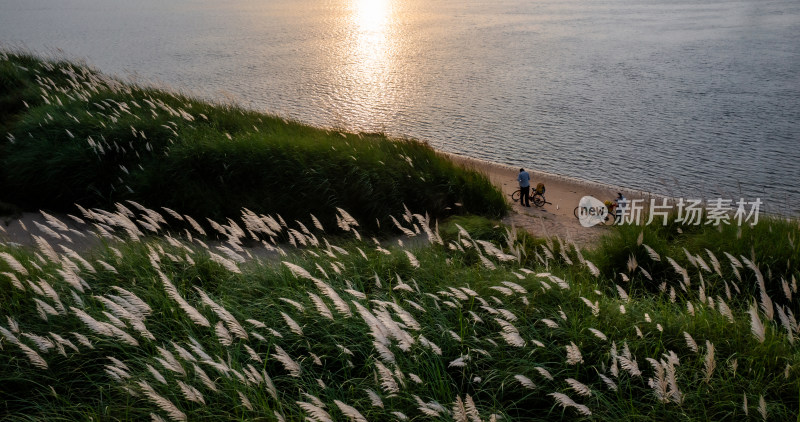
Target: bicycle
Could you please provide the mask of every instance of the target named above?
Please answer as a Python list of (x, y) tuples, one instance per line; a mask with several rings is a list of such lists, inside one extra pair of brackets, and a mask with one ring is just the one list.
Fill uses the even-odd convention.
[[(545, 189), (544, 184), (540, 183), (531, 191), (530, 198), (531, 202), (537, 207), (541, 207), (548, 203), (544, 197)], [(510, 195), (514, 202), (520, 202), (521, 190), (518, 189)]]
[[(604, 201), (607, 211), (605, 218), (599, 224), (606, 224), (613, 225), (617, 223), (617, 217), (615, 213), (618, 204), (614, 201)], [(581, 213), (580, 206), (576, 206), (573, 212), (576, 219), (580, 219)], [(583, 212), (589, 212), (588, 210)]]

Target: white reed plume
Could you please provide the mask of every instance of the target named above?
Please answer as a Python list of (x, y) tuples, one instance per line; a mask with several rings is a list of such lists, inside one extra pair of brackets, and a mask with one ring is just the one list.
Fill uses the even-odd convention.
[(190, 401), (201, 404), (205, 405), (206, 404), (203, 396), (201, 392), (194, 387), (180, 380), (177, 381), (177, 382), (180, 389), (185, 398)]
[(405, 252), (408, 258), (410, 263), (413, 268), (419, 268), (420, 264), (416, 257), (409, 251), (405, 249), (404, 253)]
[[(405, 310), (396, 303), (392, 302), (385, 302), (393, 308), (395, 312), (400, 318), (407, 327), (412, 330), (418, 331), (422, 329), (422, 327), (410, 313)], [(416, 308), (425, 312), (422, 307), (416, 304)], [(411, 304), (415, 306), (415, 303), (409, 300), (405, 301)]]
[(463, 402), (459, 396), (457, 396), (457, 400), (453, 408), (453, 418), (458, 421), (471, 422), (482, 422), (479, 412), (471, 396), (467, 394)]
[(282, 297), (277, 300), (280, 300), (291, 305), (301, 312), (304, 312), (305, 308), (302, 304), (296, 301), (286, 298)]
[[(67, 339), (65, 339), (59, 335), (52, 332), (47, 333), (54, 339), (57, 345), (61, 345), (66, 346), (70, 348), (75, 352), (79, 352), (79, 349), (72, 342)], [(62, 355), (66, 356), (66, 354), (62, 352)]]
[(676, 273), (677, 273), (683, 277), (683, 283), (680, 285), (685, 292), (687, 290), (691, 282), (687, 270), (681, 266), (674, 260), (670, 257), (666, 257), (667, 261), (671, 264)]
[(572, 378), (564, 379), (577, 394), (581, 396), (588, 397), (592, 395), (591, 389), (586, 385)]
[(669, 397), (667, 391), (668, 387), (668, 383), (665, 376), (665, 369), (661, 362), (651, 358), (645, 359), (653, 366), (655, 373), (655, 378), (648, 378), (648, 385), (653, 389), (654, 393), (661, 403), (669, 403)]
[(156, 380), (165, 385), (167, 384), (167, 382), (163, 375), (151, 365), (150, 364), (146, 364), (147, 369)]
[(334, 422), (330, 415), (322, 408), (311, 403), (306, 402), (296, 401), (296, 402), (308, 415), (308, 419), (317, 422)]
[(157, 349), (162, 358), (156, 358), (165, 368), (178, 374), (184, 377), (186, 376), (185, 370), (180, 363), (175, 357), (172, 353), (165, 349), (157, 346)]
[(569, 284), (564, 280), (556, 276), (549, 274), (548, 273), (547, 277), (560, 288), (563, 290), (569, 290), (570, 288)]
[(434, 417), (440, 417), (441, 413), (445, 413), (448, 411), (442, 405), (435, 401), (425, 402), (417, 395), (412, 395), (416, 402), (420, 411), (427, 416)]
[(315, 284), (318, 289), (326, 296), (333, 301), (334, 307), (338, 312), (346, 317), (352, 316), (352, 312), (349, 306), (330, 285), (318, 279), (314, 279)]
[(33, 298), (36, 304), (37, 311), (42, 320), (48, 321), (48, 315), (55, 316), (59, 315), (58, 311), (54, 308), (48, 304), (37, 298)]
[[(778, 306), (776, 309), (779, 319), (781, 323), (787, 331), (787, 337), (791, 344), (794, 344), (795, 337), (794, 335), (796, 323), (792, 317), (791, 321), (788, 316), (783, 307)], [(788, 311), (791, 312), (791, 310)]]
[(710, 380), (716, 367), (715, 352), (714, 344), (707, 340), (706, 341), (706, 354), (704, 360), (704, 365), (705, 375), (704, 379), (707, 384)]
[(145, 381), (139, 381), (138, 384), (144, 393), (151, 401), (168, 414), (169, 417), (174, 421), (178, 421), (180, 422), (187, 421), (187, 416), (175, 406), (172, 402), (156, 393), (154, 389)]
[(762, 420), (766, 421), (768, 416), (767, 408), (766, 406), (766, 402), (762, 394), (759, 397), (759, 405), (758, 409), (761, 416), (762, 416)]
[(72, 269), (65, 266), (63, 270), (61, 269), (56, 269), (56, 271), (62, 278), (66, 282), (72, 287), (78, 291), (84, 294), (84, 285), (86, 284)]
[(731, 310), (722, 298), (718, 296), (717, 299), (717, 306), (720, 313), (723, 316), (732, 324), (735, 323), (735, 319)]
[(115, 317), (129, 321), (132, 327), (142, 336), (150, 340), (155, 340), (155, 338), (146, 327), (143, 320), (139, 315), (135, 315), (128, 311), (127, 309), (106, 297), (96, 296), (92, 296), (96, 299), (101, 302), (112, 312)]
[(523, 375), (519, 374), (518, 374), (513, 377), (524, 387), (532, 390), (536, 389), (536, 386), (531, 379)]
[(540, 319), (540, 321), (544, 323), (548, 328), (555, 329), (559, 328), (559, 326), (557, 322), (547, 318)]
[(32, 235), (32, 236), (40, 251), (52, 262), (59, 262), (59, 256), (49, 243), (45, 239), (41, 237), (36, 235)]
[(338, 406), (341, 411), (350, 421), (357, 422), (367, 422), (367, 420), (358, 410), (353, 407), (346, 404), (338, 400), (334, 400), (334, 403)]
[(120, 301), (116, 296), (108, 296), (114, 301), (122, 306), (131, 313), (138, 316), (142, 319), (150, 314), (152, 310), (149, 305), (137, 296), (129, 291), (117, 286), (112, 286), (119, 294), (119, 298), (124, 299), (124, 301)]
[(238, 267), (234, 261), (230, 260), (212, 252), (208, 251), (209, 257), (210, 260), (219, 264), (229, 271), (233, 273), (241, 274), (241, 270)]
[(198, 222), (189, 216), (188, 215), (184, 215), (185, 220), (189, 223), (192, 228), (199, 234), (206, 237), (206, 233), (204, 229), (200, 226)]
[(790, 286), (786, 279), (782, 277), (781, 280), (782, 289), (785, 297), (790, 303), (792, 300), (792, 291)]
[(698, 351), (698, 346), (694, 339), (693, 338), (688, 332), (684, 331), (683, 333), (688, 347), (691, 350), (695, 353), (699, 352)]
[(679, 364), (674, 361), (678, 359), (676, 357), (675, 360), (668, 359), (665, 361), (663, 360), (661, 361), (666, 370), (667, 376), (667, 381), (669, 388), (669, 395), (672, 401), (678, 404), (682, 403), (683, 399), (683, 395), (679, 389), (677, 383), (675, 366)]
[(359, 223), (349, 214), (344, 210), (338, 207), (336, 207), (337, 210), (341, 216), (344, 221), (348, 226), (357, 227), (359, 226)]
[(252, 404), (245, 394), (244, 396), (244, 394), (240, 391), (236, 391), (239, 397), (242, 404), (242, 406), (251, 411), (255, 410)]
[(233, 338), (230, 333), (226, 328), (224, 323), (220, 320), (215, 326), (215, 332), (218, 339), (220, 343), (224, 346), (230, 346), (233, 342)]
[(754, 301), (753, 305), (749, 309), (749, 313), (751, 317), (751, 331), (755, 338), (762, 344), (765, 340), (765, 328), (763, 324), (758, 315), (758, 310)]
[(457, 396), (457, 400), (453, 403), (452, 416), (454, 421), (459, 422), (469, 422), (465, 405), (460, 396)]
[(441, 356), (442, 356), (442, 351), (440, 347), (426, 338), (425, 336), (421, 335), (418, 338), (420, 344), (431, 349), (436, 355)]
[(508, 321), (517, 321), (518, 319), (514, 313), (506, 309), (500, 308), (497, 309), (497, 310), (499, 314), (503, 316), (503, 318), (507, 320)]
[(45, 219), (48, 224), (55, 229), (61, 231), (69, 231), (69, 227), (65, 224), (55, 217), (45, 212), (40, 210), (40, 212)]
[(3, 258), (10, 268), (19, 274), (27, 276), (28, 272), (22, 264), (13, 257), (13, 256), (6, 252), (0, 252), (0, 257)]
[(23, 343), (18, 339), (14, 336), (12, 332), (1, 326), (0, 327), (0, 333), (11, 343), (19, 347), (28, 358), (31, 363), (38, 368), (46, 370), (48, 366), (47, 362), (35, 351)]
[(176, 288), (162, 272), (158, 270), (158, 272), (167, 294), (171, 299), (178, 303), (179, 306), (195, 324), (205, 327), (212, 327), (208, 320), (186, 301), (179, 293)]
[(330, 310), (321, 298), (314, 293), (308, 292), (309, 296), (317, 310), (321, 315), (331, 320), (335, 320), (334, 319), (333, 315)]
[(580, 297), (580, 298), (591, 310), (594, 317), (598, 316), (600, 311), (599, 305), (599, 301), (592, 302), (588, 299), (584, 297)]
[(283, 312), (281, 312), (281, 315), (289, 328), (292, 332), (299, 336), (303, 336), (303, 331), (300, 325), (293, 319), (290, 316)]
[(375, 365), (378, 372), (378, 377), (380, 381), (381, 388), (387, 393), (390, 394), (399, 393), (399, 386), (392, 373), (388, 368), (379, 361), (375, 361)]
[(192, 364), (195, 374), (207, 388), (215, 392), (219, 391), (218, 390), (215, 384), (207, 374), (196, 364)]
[(397, 228), (404, 233), (405, 236), (412, 237), (416, 235), (416, 233), (415, 232), (404, 227), (398, 221), (395, 217), (390, 215), (389, 217)]
[(638, 363), (634, 360), (629, 357), (625, 356), (618, 356), (617, 360), (619, 363), (620, 367), (628, 372), (631, 377), (641, 376), (641, 371), (639, 370)]
[(584, 361), (582, 357), (581, 353), (577, 345), (573, 344), (575, 343), (571, 341), (569, 345), (565, 346), (567, 354), (566, 363), (569, 365), (575, 365), (579, 363), (583, 363)]
[(508, 281), (504, 281), (500, 283), (508, 287), (517, 293), (522, 294), (528, 294), (528, 293), (527, 289), (516, 283)]
[(608, 339), (606, 335), (600, 331), (596, 329), (592, 328), (589, 328), (589, 332), (590, 331), (598, 338), (604, 341), (607, 341)]
[(95, 268), (86, 260), (82, 257), (76, 252), (66, 246), (60, 245), (60, 248), (67, 256), (81, 264), (82, 267), (92, 274), (96, 273)]
[(548, 395), (553, 397), (559, 405), (566, 409), (566, 408), (571, 407), (575, 408), (578, 413), (585, 416), (591, 416), (592, 414), (589, 408), (584, 405), (579, 404), (575, 402), (569, 397), (562, 393), (550, 393)]
[(501, 337), (510, 345), (516, 347), (523, 347), (525, 344), (525, 340), (521, 336), (517, 328), (511, 323), (500, 318), (494, 318), (495, 321), (502, 327), (502, 331), (500, 333)]
[(553, 382), (554, 378), (549, 371), (542, 367), (535, 367), (534, 369), (542, 376), (547, 379)]
[(246, 330), (230, 312), (222, 306), (213, 301), (203, 290), (195, 286), (194, 288), (201, 298), (201, 302), (210, 307), (225, 323), (227, 329), (236, 336), (247, 341), (248, 337)]
[(114, 267), (106, 262), (98, 259), (96, 262), (107, 271), (117, 274), (118, 272), (115, 267)]
[(600, 373), (597, 374), (610, 390), (616, 392), (618, 388), (616, 383), (612, 380), (606, 376)]
[(318, 407), (323, 409), (327, 408), (327, 405), (321, 400), (317, 397), (311, 394), (307, 393), (303, 393), (303, 395), (311, 401), (311, 403)]
[(502, 262), (507, 262), (516, 260), (517, 258), (515, 255), (507, 254), (490, 242), (476, 239), (475, 242), (483, 247), (485, 252), (489, 255), (493, 256)]
[(287, 261), (282, 261), (282, 265), (283, 264), (291, 271), (294, 276), (299, 278), (303, 278), (314, 281), (318, 281), (319, 279), (313, 276), (306, 270), (298, 265), (292, 263)]
[(491, 286), (490, 289), (495, 290), (506, 296), (512, 296), (514, 293), (511, 289), (506, 287), (500, 286)]
[(24, 291), (25, 289), (24, 285), (18, 279), (15, 274), (7, 272), (0, 272), (0, 274), (1, 274), (9, 278), (11, 282), (12, 286), (13, 286), (18, 289)]
[(646, 244), (642, 244), (651, 259), (655, 261), (661, 261), (661, 258), (659, 254), (652, 248), (648, 245)]
[(385, 408), (382, 400), (380, 396), (374, 391), (370, 389), (364, 389), (370, 399), (371, 403), (375, 407)]
[(300, 365), (289, 356), (289, 354), (284, 351), (284, 349), (277, 345), (275, 345), (275, 352), (270, 356), (282, 363), (285, 369), (291, 376), (299, 378), (302, 370)]

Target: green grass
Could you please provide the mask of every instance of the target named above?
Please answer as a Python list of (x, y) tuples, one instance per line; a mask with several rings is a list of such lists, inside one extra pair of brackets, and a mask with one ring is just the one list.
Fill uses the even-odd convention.
[[(169, 241), (158, 237), (112, 242), (84, 256), (91, 268), (73, 256), (52, 256), (44, 244), (37, 251), (2, 247), (25, 267), (26, 276), (4, 255), (0, 257), (1, 328), (20, 331), (0, 336), (0, 414), (4, 420), (142, 420), (153, 414), (170, 419), (162, 404), (146, 396), (143, 381), (190, 420), (275, 420), (275, 412), (290, 421), (312, 416), (297, 403), (320, 400), (334, 420), (347, 420), (336, 400), (353, 407), (368, 420), (394, 420), (398, 411), (413, 420), (458, 420), (458, 402), (472, 401), (481, 420), (502, 416), (506, 420), (596, 419), (605, 420), (760, 420), (759, 399), (763, 397), (768, 420), (799, 420), (800, 358), (795, 320), (800, 311), (796, 297), (798, 222), (768, 219), (753, 227), (677, 231), (677, 227), (618, 227), (597, 250), (581, 251), (556, 239), (536, 239), (480, 217), (458, 216), (436, 225), (420, 216), (397, 215), (404, 228), (420, 227), (420, 235), (401, 239), (406, 248), (380, 246), (349, 231), (310, 229), (302, 238), (321, 244), (297, 249), (281, 244), (285, 254), (221, 265), (222, 246), (234, 249), (241, 239), (205, 246), (185, 236)], [(151, 314), (139, 318), (155, 339), (140, 334), (122, 313), (102, 301), (120, 295), (113, 285), (129, 290), (152, 308)], [(756, 313), (765, 330), (763, 342), (751, 333), (750, 306), (766, 303), (751, 267), (734, 268), (724, 251), (740, 261), (745, 252), (761, 272), (774, 312), (771, 321), (763, 308)], [(654, 362), (668, 367), (670, 354), (678, 359), (674, 379), (680, 394), (661, 401), (648, 380), (657, 378)], [(108, 324), (119, 317), (120, 329), (139, 343), (126, 345), (121, 336), (94, 333), (72, 307)], [(209, 328), (197, 324), (165, 291), (159, 271), (172, 282), (183, 299), (209, 321)], [(35, 299), (58, 309), (53, 294), (37, 293), (28, 281), (51, 285), (67, 312), (40, 317)], [(54, 340), (53, 333), (70, 340), (78, 350), (41, 350), (25, 332)], [(710, 261), (706, 247), (719, 257), (719, 273), (689, 263), (683, 248)], [(592, 413), (589, 418), (558, 404), (553, 393), (563, 393)], [(276, 356), (279, 346), (302, 368), (296, 378)], [(685, 268), (691, 284), (682, 291), (683, 276), (662, 261), (669, 255)], [(70, 268), (86, 282), (84, 293), (68, 284), (63, 272)], [(31, 347), (48, 363), (45, 369), (36, 366), (17, 343)], [(244, 372), (251, 367), (268, 375), (275, 386), (275, 397), (265, 383)], [(219, 336), (217, 325), (232, 333), (237, 323), (245, 327), (249, 338)], [(193, 401), (181, 391), (180, 382), (198, 389), (205, 404)], [(581, 362), (569, 363), (566, 348), (574, 344), (580, 350)], [(311, 293), (319, 297), (330, 311), (330, 319), (313, 304)], [(584, 398), (566, 380), (582, 382), (591, 394)], [(203, 304), (201, 290), (226, 311)], [(93, 348), (79, 344), (72, 332), (87, 336)], [(383, 407), (374, 406), (365, 388), (381, 397)], [(421, 245), (413, 239), (425, 235), (428, 226), (432, 243)], [(158, 347), (175, 355), (177, 373)], [(293, 332), (283, 313), (298, 323), (303, 334)], [(641, 251), (646, 244), (654, 248), (662, 262)], [(528, 377), (537, 387), (526, 389), (516, 376)], [(297, 274), (283, 261), (302, 267), (309, 275)], [(121, 360), (128, 369), (118, 371), (109, 356)], [(205, 363), (192, 338), (213, 361)], [(630, 253), (638, 257), (635, 270), (628, 267)], [(212, 380), (214, 390), (204, 381), (195, 365)], [(337, 247), (327, 246), (324, 236), (335, 236)], [(619, 355), (637, 366), (626, 371)], [(14, 286), (8, 273), (22, 282), (22, 289)], [(598, 276), (580, 258), (597, 265)], [(719, 307), (726, 302), (733, 322)], [(346, 303), (339, 309), (332, 291)], [(790, 298), (786, 296), (781, 278), (787, 280)], [(125, 375), (119, 381), (107, 371)], [(267, 329), (246, 321), (262, 321)], [(122, 224), (117, 215), (109, 225)], [(165, 379), (163, 384), (148, 365)]]
[[(340, 134), (225, 105), (213, 105), (163, 91), (124, 84), (82, 66), (7, 52), (0, 54), (0, 185), (3, 210), (49, 209), (73, 212), (77, 202), (99, 248), (78, 255), (70, 251), (74, 234), (49, 223), (58, 236), (30, 227), (39, 238), (36, 249), (0, 245), (0, 414), (2, 420), (322, 420), (359, 420), (349, 405), (367, 420), (549, 420), (558, 419), (637, 420), (800, 420), (800, 357), (797, 290), (800, 229), (797, 221), (763, 217), (757, 226), (683, 226), (671, 219), (666, 226), (618, 226), (592, 250), (581, 251), (557, 238), (537, 239), (491, 220), (507, 211), (503, 197), (481, 174), (461, 169), (420, 142), (391, 140), (379, 134)], [(210, 223), (205, 236), (162, 207), (167, 207)], [(366, 233), (381, 231), (406, 235), (379, 243)], [(378, 407), (367, 389), (381, 399)]]
[(372, 232), (391, 224), (385, 216), (404, 212), (404, 205), (412, 209), (424, 209), (435, 216), (469, 213), (497, 217), (506, 214), (507, 206), (503, 194), (482, 175), (459, 167), (421, 141), (391, 139), (381, 134), (353, 134), (321, 129), (228, 105), (211, 104), (166, 91), (123, 83), (75, 63), (45, 61), (22, 53), (0, 52), (0, 173), (0, 185), (6, 201), (28, 210), (47, 209), (71, 213), (76, 203), (86, 207), (110, 208), (117, 202), (132, 200), (151, 207), (165, 207), (200, 218), (222, 219), (237, 216), (243, 207), (263, 214), (278, 214), (288, 221), (308, 221), (311, 213), (326, 223), (334, 223), (335, 206), (347, 210)]

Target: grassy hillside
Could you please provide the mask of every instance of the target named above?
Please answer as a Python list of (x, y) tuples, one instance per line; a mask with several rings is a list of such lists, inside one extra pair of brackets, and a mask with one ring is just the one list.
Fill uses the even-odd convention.
[(420, 141), (393, 140), (379, 134), (352, 134), (323, 130), (229, 105), (214, 105), (164, 91), (124, 83), (74, 63), (45, 61), (23, 54), (0, 51), (0, 188), (3, 192), (2, 201), (30, 210), (47, 209), (73, 212), (75, 203), (88, 207), (110, 208), (117, 202), (130, 199), (149, 206), (170, 208), (200, 218), (236, 217), (243, 207), (258, 213), (276, 213), (288, 220), (307, 219), (310, 212), (326, 223), (333, 222), (335, 207), (346, 209), (369, 229), (388, 222), (386, 215), (402, 213), (405, 205), (412, 209), (425, 209), (436, 217), (461, 212), (501, 217), (507, 210), (503, 195), (481, 174), (461, 169)]
[[(37, 251), (0, 247), (0, 419), (11, 420), (392, 420), (797, 420), (800, 416), (800, 355), (797, 289), (800, 230), (796, 221), (767, 220), (744, 228), (619, 227), (596, 251), (582, 251), (557, 239), (535, 239), (479, 217), (456, 217), (438, 227), (418, 213), (394, 216), (410, 237), (398, 242), (409, 246), (417, 236), (428, 239), (428, 245), (413, 247), (379, 245), (353, 232), (355, 221), (340, 212), (340, 226), (308, 227), (247, 214), (216, 229), (223, 242), (202, 243), (192, 231), (181, 237), (144, 237), (155, 221), (170, 220), (153, 210), (125, 209), (112, 213), (87, 211), (79, 218), (103, 224), (105, 246), (84, 257), (51, 243), (72, 235), (51, 217), (49, 234), (39, 232)], [(265, 242), (260, 249), (241, 249), (242, 226), (266, 240), (280, 230), (299, 248)], [(335, 234), (338, 247), (324, 239)]]

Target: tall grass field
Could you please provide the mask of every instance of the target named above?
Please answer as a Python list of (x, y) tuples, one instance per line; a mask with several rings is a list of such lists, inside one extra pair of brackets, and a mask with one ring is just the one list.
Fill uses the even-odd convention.
[(121, 82), (84, 66), (64, 61), (47, 61), (22, 53), (0, 51), (0, 200), (21, 209), (71, 211), (76, 203), (88, 207), (110, 208), (118, 201), (132, 200), (150, 207), (168, 207), (201, 219), (236, 217), (242, 208), (265, 213), (278, 213), (288, 220), (301, 219), (310, 225), (309, 213), (326, 223), (335, 223), (335, 207), (347, 209), (370, 230), (379, 230), (381, 225), (392, 225), (386, 216), (404, 212), (404, 205), (412, 209), (424, 209), (434, 216), (469, 213), (500, 217), (507, 211), (504, 197), (482, 174), (460, 168), (422, 142), (410, 140), (394, 140), (380, 134), (353, 134), (315, 128), (227, 104), (211, 104), (170, 92)]
[[(800, 421), (800, 337), (798, 296), (800, 228), (797, 221), (768, 216), (754, 226), (683, 226), (679, 224), (616, 227), (594, 249), (583, 249), (559, 237), (539, 239), (496, 221), (507, 205), (483, 176), (458, 169), (421, 143), (392, 141), (380, 136), (330, 133), (227, 106), (212, 106), (163, 92), (132, 87), (78, 66), (6, 53), (0, 65), (3, 119), (3, 200), (21, 208), (47, 208), (27, 231), (34, 246), (15, 245), (0, 225), (0, 419), (12, 421), (166, 420), (362, 421), (707, 420)], [(313, 206), (303, 199), (307, 171), (318, 171), (323, 162), (333, 163), (316, 181), (336, 180)], [(388, 193), (359, 196), (371, 183), (387, 183)], [(258, 175), (283, 165), (295, 170), (291, 177)]]

